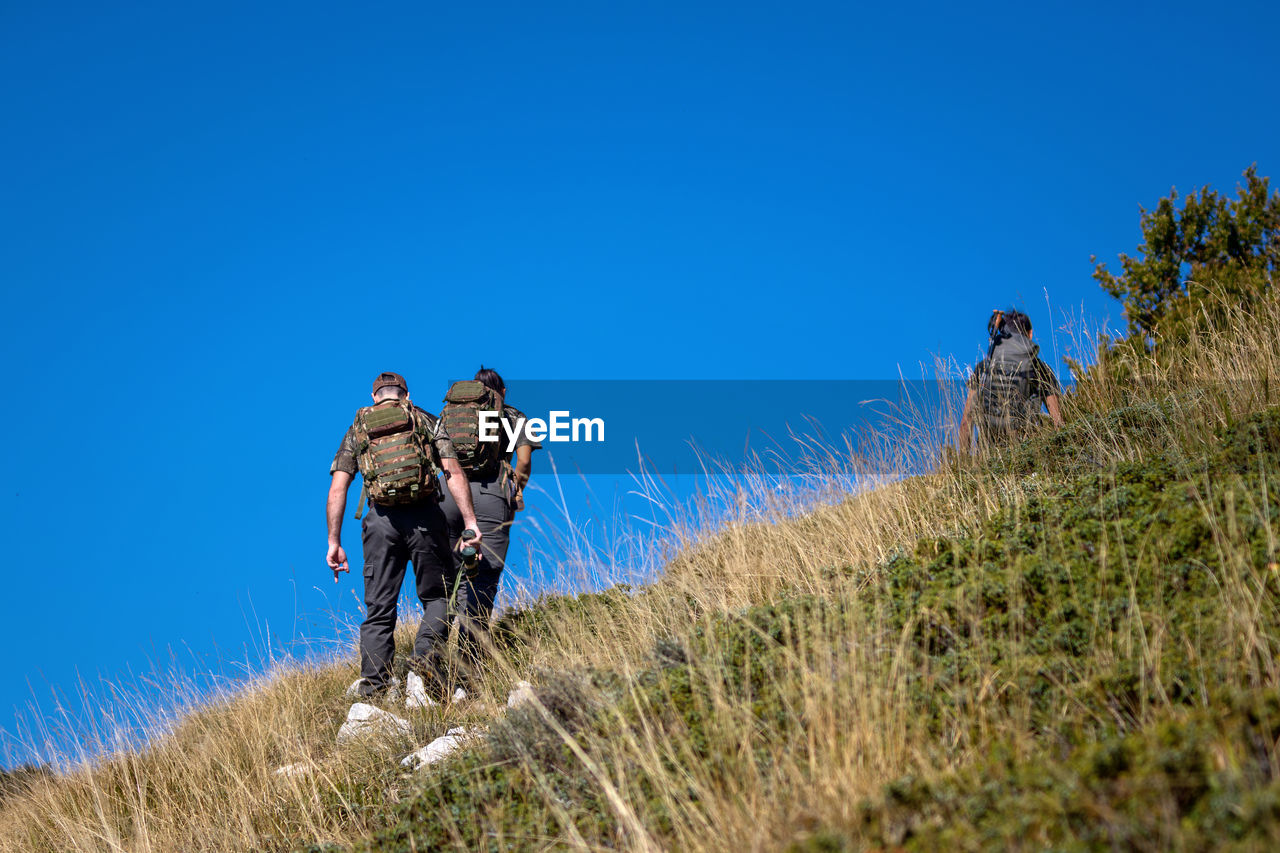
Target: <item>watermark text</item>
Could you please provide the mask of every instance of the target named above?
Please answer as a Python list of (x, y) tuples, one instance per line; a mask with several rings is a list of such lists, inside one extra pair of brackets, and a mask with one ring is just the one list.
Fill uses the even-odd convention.
[(522, 417), (511, 423), (501, 417), (499, 411), (483, 410), (479, 412), (479, 440), (485, 442), (497, 442), (501, 440), (499, 429), (506, 435), (508, 452), (514, 452), (521, 434), (534, 443), (551, 442), (605, 442), (605, 424), (602, 418), (571, 417), (571, 412), (564, 410), (549, 411), (547, 419)]

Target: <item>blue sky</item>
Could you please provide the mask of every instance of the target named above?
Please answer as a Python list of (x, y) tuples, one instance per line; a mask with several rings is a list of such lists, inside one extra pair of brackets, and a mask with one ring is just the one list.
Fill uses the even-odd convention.
[(918, 375), (935, 354), (973, 363), (988, 310), (1015, 302), (1030, 310), (1042, 339), (1070, 312), (1120, 325), (1119, 307), (1091, 281), (1090, 254), (1109, 260), (1139, 243), (1138, 212), (1176, 186), (1231, 189), (1250, 162), (1275, 175), (1280, 124), (1275, 109), (1275, 4), (598, 4), (49, 4), (0, 8), (1, 157), (0, 270), (5, 286), (3, 442), (15, 449), (0, 510), (11, 578), (1, 633), (10, 651), (0, 675), (0, 728), (12, 732), (10, 708), (135, 670), (176, 649), (197, 667), (244, 656), (244, 644), (319, 629), (329, 611), (354, 614), (356, 585), (330, 583), (323, 561), (322, 501), (333, 448), (379, 370), (402, 371), (423, 403), (483, 361), (513, 379), (871, 379)]

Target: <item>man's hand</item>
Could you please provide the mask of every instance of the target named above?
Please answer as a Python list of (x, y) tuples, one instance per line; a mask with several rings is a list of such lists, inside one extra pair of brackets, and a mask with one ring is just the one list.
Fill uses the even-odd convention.
[(464, 532), (469, 531), (474, 534), (473, 538), (467, 539), (460, 536), (454, 550), (460, 551), (466, 547), (475, 547), (479, 558), (483, 560), (483, 552), (479, 547), (483, 537), (474, 519), (466, 526)]
[(345, 551), (341, 545), (336, 543), (330, 543), (328, 547), (327, 558), (327, 562), (334, 575), (334, 582), (337, 583), (339, 579), (339, 572), (349, 572), (347, 557)]
[(326, 510), (328, 541), (327, 563), (334, 573), (334, 580), (337, 584), (339, 572), (349, 572), (345, 551), (340, 544), (342, 517), (345, 511), (347, 491), (354, 476), (346, 471), (336, 470), (331, 473), (331, 482), (328, 494)]

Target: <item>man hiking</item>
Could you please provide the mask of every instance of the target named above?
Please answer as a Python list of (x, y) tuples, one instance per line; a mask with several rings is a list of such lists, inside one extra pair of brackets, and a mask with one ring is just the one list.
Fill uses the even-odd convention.
[(1055, 427), (1063, 424), (1059, 403), (1061, 387), (1051, 368), (1038, 357), (1039, 347), (1032, 342), (1032, 324), (1027, 314), (1014, 310), (995, 310), (988, 323), (989, 346), (987, 356), (976, 365), (968, 381), (968, 392), (962, 416), (957, 444), (961, 450), (969, 450), (973, 444), (976, 423), (979, 443), (984, 446), (1018, 437), (1032, 429), (1042, 418), (1042, 407), (1046, 408)]
[[(467, 677), (478, 669), (508, 549), (515, 513), (524, 508), (523, 490), (531, 475), (533, 450), (542, 446), (528, 437), (523, 413), (506, 403), (506, 386), (498, 371), (481, 366), (474, 380), (455, 382), (446, 396), (441, 418), (454, 440), (461, 466), (467, 471), (477, 522), (485, 540), (474, 566), (465, 566), (459, 549), (453, 552), (457, 570), (464, 576), (459, 604), (459, 652), (464, 668), (462, 675), (465, 687)], [(466, 547), (460, 539), (466, 526), (466, 515), (452, 492), (444, 498), (443, 508), (448, 521), (450, 541), (452, 545)], [(483, 412), (498, 414), (486, 416), (487, 432), (499, 439), (495, 442), (479, 440), (485, 425), (479, 421)], [(515, 435), (514, 448), (509, 437)]]
[(340, 535), (349, 487), (357, 470), (363, 478), (362, 505), (368, 494), (368, 514), (362, 525), (366, 617), (360, 627), (361, 677), (355, 690), (362, 698), (386, 693), (393, 686), (392, 671), (397, 604), (408, 561), (412, 561), (418, 597), (424, 612), (415, 640), (411, 669), (423, 678), (434, 699), (444, 699), (449, 676), (442, 659), (450, 621), (448, 597), (455, 588), (456, 575), (436, 472), (443, 470), (463, 526), (474, 532), (473, 545), (484, 539), (478, 530), (466, 473), (459, 466), (453, 445), (437, 418), (410, 403), (406, 381), (400, 374), (381, 373), (373, 382), (373, 406), (359, 409), (333, 460), (327, 503), (328, 548), (327, 561), (337, 583), (339, 572), (349, 571)]

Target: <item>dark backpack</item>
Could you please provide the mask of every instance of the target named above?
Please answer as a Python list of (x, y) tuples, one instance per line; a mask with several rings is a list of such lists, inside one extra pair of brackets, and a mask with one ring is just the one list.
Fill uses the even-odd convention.
[(437, 473), (430, 446), (435, 430), (427, 415), (406, 399), (383, 401), (358, 410), (353, 424), (355, 459), (363, 479), (361, 506), (362, 513), (365, 494), (374, 504), (391, 505), (414, 503), (436, 493)]
[(441, 413), (441, 421), (454, 446), (460, 466), (473, 478), (485, 478), (496, 476), (500, 471), (503, 458), (503, 446), (506, 438), (499, 426), (498, 441), (480, 441), (480, 412), (495, 412), (501, 417), (504, 405), (502, 396), (478, 380), (464, 380), (453, 383), (444, 399), (445, 405)]
[(1032, 395), (1038, 346), (1021, 334), (1000, 333), (994, 338), (979, 381), (980, 398), (987, 429), (994, 434), (1010, 434), (1024, 430), (1031, 425), (1039, 412), (1040, 400)]

